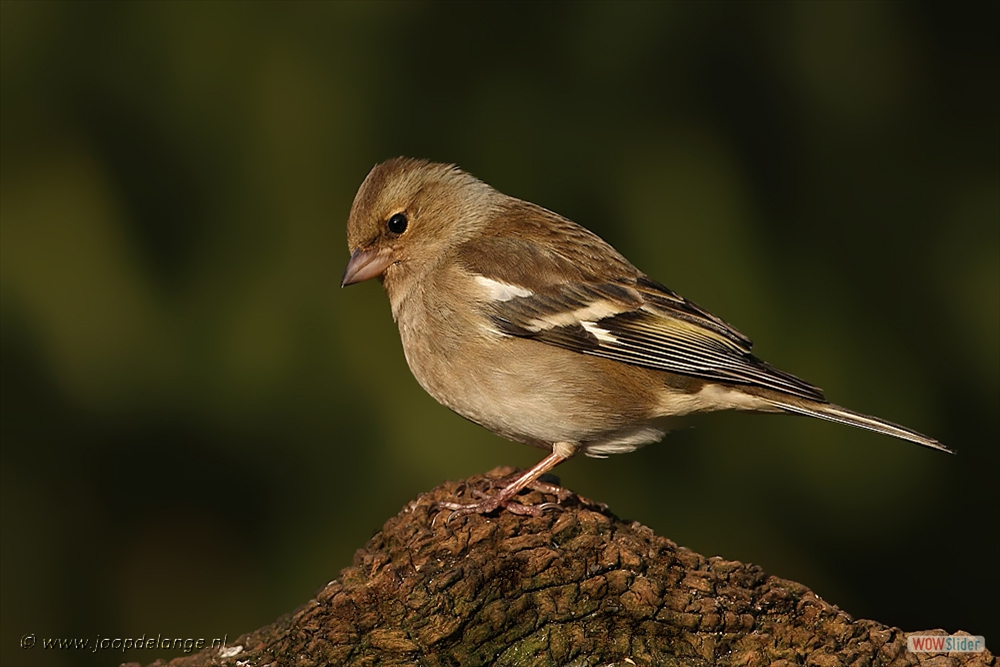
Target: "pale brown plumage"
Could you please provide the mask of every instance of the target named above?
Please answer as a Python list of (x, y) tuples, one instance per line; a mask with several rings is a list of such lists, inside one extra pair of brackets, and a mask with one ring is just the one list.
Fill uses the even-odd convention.
[(382, 281), (399, 328), (406, 359), (416, 379), (435, 399), (463, 416), (506, 438), (553, 450), (549, 456), (502, 491), (475, 506), (449, 506), (459, 511), (487, 512), (502, 506), (524, 514), (538, 511), (512, 501), (516, 494), (550, 468), (579, 451), (595, 456), (628, 451), (662, 438), (671, 419), (693, 413), (727, 409), (804, 414), (872, 430), (948, 452), (943, 445), (910, 429), (827, 403), (820, 389), (753, 357), (750, 340), (725, 322), (644, 275), (598, 236), (573, 222), (539, 206), (504, 195), (454, 166), (400, 157), (375, 166), (360, 187), (347, 226), (351, 259), (344, 273), (343, 286), (378, 276)]

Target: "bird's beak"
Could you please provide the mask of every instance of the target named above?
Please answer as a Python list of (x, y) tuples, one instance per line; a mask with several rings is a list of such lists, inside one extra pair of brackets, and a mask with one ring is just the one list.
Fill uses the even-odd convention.
[(341, 287), (371, 279), (381, 275), (393, 261), (388, 251), (372, 248), (364, 249), (359, 247), (353, 253), (345, 269), (342, 280)]

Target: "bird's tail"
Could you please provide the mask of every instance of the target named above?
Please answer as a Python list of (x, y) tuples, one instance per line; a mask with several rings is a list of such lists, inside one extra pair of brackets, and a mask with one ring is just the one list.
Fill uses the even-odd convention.
[(950, 453), (955, 453), (943, 444), (920, 433), (897, 424), (875, 417), (859, 413), (834, 404), (810, 401), (796, 401), (776, 399), (768, 399), (776, 408), (791, 413), (809, 416), (852, 426), (888, 435), (934, 449)]

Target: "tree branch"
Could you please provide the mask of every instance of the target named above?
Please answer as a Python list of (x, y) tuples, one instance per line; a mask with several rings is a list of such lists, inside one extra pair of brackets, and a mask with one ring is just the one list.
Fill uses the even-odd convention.
[[(906, 652), (906, 632), (867, 620), (855, 620), (799, 584), (767, 575), (757, 566), (702, 556), (660, 537), (639, 523), (622, 521), (603, 506), (573, 494), (539, 517), (518, 516), (502, 511), (496, 517), (466, 516), (448, 522), (449, 512), (436, 508), (438, 500), (472, 500), (471, 492), (512, 471), (499, 469), (461, 483), (448, 482), (411, 502), (355, 555), (354, 564), (295, 612), (239, 639), (223, 653), (212, 648), (168, 663), (175, 667), (248, 664), (257, 665), (574, 665), (817, 665), (996, 665), (991, 653), (945, 655)], [(533, 504), (557, 500), (533, 490), (524, 500)]]

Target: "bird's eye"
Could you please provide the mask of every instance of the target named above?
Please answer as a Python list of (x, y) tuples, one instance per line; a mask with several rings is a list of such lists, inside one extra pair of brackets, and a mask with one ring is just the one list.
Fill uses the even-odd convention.
[(390, 217), (387, 223), (387, 227), (390, 232), (394, 234), (401, 234), (407, 230), (408, 222), (406, 215), (402, 213), (396, 213)]

